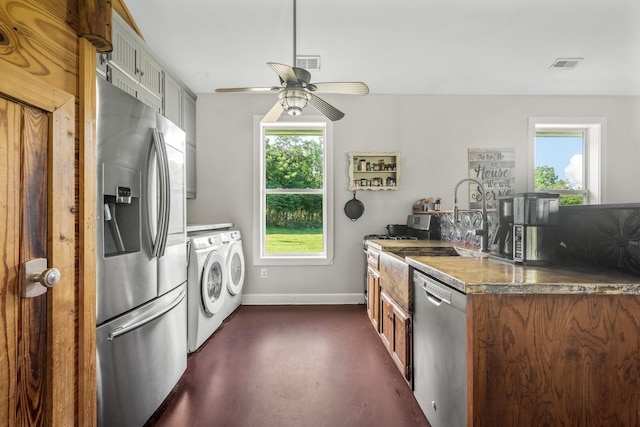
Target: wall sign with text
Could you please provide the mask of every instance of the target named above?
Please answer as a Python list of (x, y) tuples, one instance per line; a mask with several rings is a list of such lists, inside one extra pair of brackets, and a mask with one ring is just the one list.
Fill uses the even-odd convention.
[[(483, 183), (486, 192), (487, 202), (487, 207), (497, 207), (496, 201), (500, 197), (514, 194), (515, 188), (515, 148), (472, 148), (468, 149), (469, 169), (469, 177), (476, 179)], [(471, 209), (478, 209), (482, 207), (482, 194), (476, 183), (470, 182), (469, 191), (469, 205)]]

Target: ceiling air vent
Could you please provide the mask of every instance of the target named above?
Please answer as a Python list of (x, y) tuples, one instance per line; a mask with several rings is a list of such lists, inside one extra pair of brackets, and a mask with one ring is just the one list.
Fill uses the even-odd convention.
[(555, 70), (566, 70), (573, 69), (585, 58), (557, 58), (554, 62), (549, 68)]
[(320, 70), (320, 55), (300, 55), (296, 57), (296, 67), (305, 69), (309, 71), (316, 71)]

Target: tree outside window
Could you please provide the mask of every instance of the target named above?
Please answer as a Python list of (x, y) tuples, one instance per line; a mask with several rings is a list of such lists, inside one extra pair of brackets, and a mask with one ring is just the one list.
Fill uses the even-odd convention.
[(265, 134), (265, 242), (264, 253), (269, 254), (277, 253), (288, 254), (308, 254), (323, 253), (325, 245), (324, 232), (324, 211), (323, 207), (324, 193), (324, 129), (266, 129)]
[(584, 132), (580, 130), (545, 129), (544, 131), (537, 131), (535, 139), (535, 190), (552, 192), (560, 195), (560, 206), (579, 205), (584, 205), (586, 193), (584, 186), (585, 179), (584, 168)]

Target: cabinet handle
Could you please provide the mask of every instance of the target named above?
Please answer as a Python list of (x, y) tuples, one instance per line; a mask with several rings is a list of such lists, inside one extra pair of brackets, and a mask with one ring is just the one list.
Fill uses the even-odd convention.
[(392, 314), (387, 314), (388, 319), (393, 321), (394, 318)]

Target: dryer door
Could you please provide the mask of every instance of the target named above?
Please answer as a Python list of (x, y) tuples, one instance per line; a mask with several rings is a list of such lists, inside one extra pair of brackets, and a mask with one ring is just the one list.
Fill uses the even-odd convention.
[(212, 251), (208, 256), (205, 263), (201, 283), (201, 293), (204, 312), (209, 315), (215, 315), (220, 309), (224, 302), (225, 293), (223, 292), (226, 280), (225, 264), (224, 260), (218, 251)]
[(241, 242), (233, 242), (230, 247), (227, 258), (228, 278), (228, 290), (231, 295), (237, 295), (242, 291), (245, 273), (245, 265), (243, 251)]

